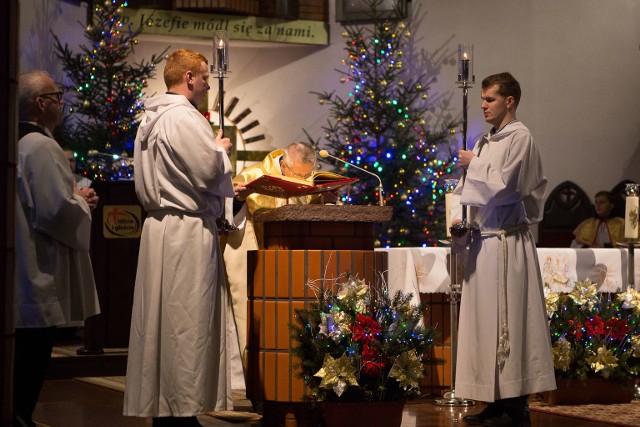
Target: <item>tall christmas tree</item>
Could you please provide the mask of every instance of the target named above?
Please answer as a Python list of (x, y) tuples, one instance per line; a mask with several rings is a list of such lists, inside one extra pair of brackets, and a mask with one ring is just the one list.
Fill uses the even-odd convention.
[(132, 64), (127, 60), (138, 43), (137, 37), (143, 29), (124, 28), (122, 21), (122, 9), (128, 5), (124, 0), (107, 0), (101, 5), (95, 4), (93, 22), (85, 27), (84, 34), (89, 44), (79, 46), (81, 53), (75, 53), (54, 34), (56, 53), (70, 82), (64, 87), (67, 92), (65, 100), (70, 112), (61, 128), (60, 139), (78, 153), (78, 162), (90, 178), (104, 180), (132, 179), (132, 169), (131, 156), (139, 118), (143, 107), (141, 102), (148, 79), (155, 75), (157, 64), (163, 60), (164, 53), (153, 55), (149, 61), (142, 60), (137, 64)]
[[(338, 70), (341, 82), (351, 86), (347, 98), (340, 97), (334, 92), (312, 92), (318, 95), (320, 104), (331, 106), (329, 124), (323, 127), (328, 144), (334, 155), (379, 175), (383, 183), (385, 204), (394, 207), (393, 220), (378, 231), (378, 245), (386, 247), (409, 246), (438, 246), (438, 239), (445, 238), (444, 181), (453, 170), (455, 157), (449, 141), (456, 125), (452, 120), (436, 121), (437, 129), (429, 129), (430, 117), (429, 86), (421, 82), (427, 77), (405, 67), (405, 62), (413, 60), (405, 54), (405, 48), (411, 40), (411, 29), (405, 22), (379, 18), (376, 10), (379, 0), (372, 0), (371, 5), (371, 25), (346, 25), (342, 33), (346, 41), (347, 58), (342, 60), (343, 69)], [(378, 181), (365, 175), (351, 189), (347, 202), (355, 204), (378, 204)], [(358, 175), (356, 170), (349, 172), (349, 166), (340, 162), (341, 174)]]

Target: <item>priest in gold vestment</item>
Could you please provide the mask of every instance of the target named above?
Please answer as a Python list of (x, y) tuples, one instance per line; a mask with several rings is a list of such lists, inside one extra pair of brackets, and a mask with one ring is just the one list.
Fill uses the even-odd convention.
[(338, 194), (334, 192), (297, 197), (282, 198), (253, 193), (247, 190), (244, 185), (264, 175), (285, 176), (312, 181), (316, 162), (316, 152), (310, 144), (295, 141), (284, 149), (278, 149), (268, 154), (262, 162), (247, 167), (233, 179), (235, 192), (234, 203), (234, 221), (238, 229), (227, 236), (227, 241), (224, 251), (224, 258), (232, 300), (240, 354), (243, 356), (247, 341), (247, 251), (252, 250), (263, 249), (263, 224), (254, 222), (253, 218), (257, 213), (290, 204), (335, 203)]

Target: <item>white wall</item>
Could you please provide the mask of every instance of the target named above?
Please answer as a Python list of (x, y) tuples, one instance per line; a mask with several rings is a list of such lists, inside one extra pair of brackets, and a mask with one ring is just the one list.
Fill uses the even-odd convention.
[[(408, 64), (420, 68), (435, 60), (439, 74), (430, 94), (434, 98), (451, 99), (453, 114), (461, 115), (462, 91), (456, 87), (456, 63), (454, 59), (458, 43), (473, 42), (475, 49), (475, 72), (478, 82), (488, 74), (509, 70), (518, 78), (524, 91), (518, 116), (532, 131), (541, 151), (551, 189), (564, 180), (573, 180), (590, 195), (601, 189), (609, 189), (624, 178), (640, 182), (640, 18), (640, 4), (635, 0), (414, 0), (412, 4), (419, 26), (413, 29), (416, 52), (424, 58), (422, 64)], [(319, 128), (326, 123), (328, 107), (320, 106), (311, 91), (346, 90), (334, 69), (339, 68), (344, 55), (340, 24), (331, 22), (330, 46), (321, 47), (266, 43), (230, 42), (230, 75), (225, 82), (226, 98), (238, 97), (240, 101), (236, 111), (251, 107), (251, 118), (260, 120), (261, 126), (248, 134), (264, 133), (268, 139), (247, 149), (271, 149), (305, 137), (303, 128), (319, 139), (324, 134)], [(81, 27), (75, 22), (85, 17), (84, 9), (56, 0), (21, 0), (21, 66), (23, 70), (44, 65), (33, 62), (37, 51), (50, 51), (47, 22), (61, 38), (82, 43)], [(146, 58), (170, 45), (172, 49), (190, 47), (212, 57), (209, 40), (142, 36), (135, 57)], [(481, 117), (479, 84), (470, 90), (469, 119), (469, 143), (488, 128)], [(151, 83), (148, 94), (165, 90), (161, 77)], [(217, 91), (215, 84), (211, 92), (211, 103)], [(44, 8), (49, 15), (43, 20)]]

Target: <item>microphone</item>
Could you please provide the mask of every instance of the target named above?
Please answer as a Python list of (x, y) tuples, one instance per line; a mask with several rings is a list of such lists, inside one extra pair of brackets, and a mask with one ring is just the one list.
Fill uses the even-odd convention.
[(379, 206), (384, 206), (383, 195), (383, 186), (380, 177), (376, 174), (358, 166), (352, 163), (339, 158), (332, 155), (328, 153), (328, 151), (323, 149), (319, 151), (320, 157), (325, 158), (329, 157), (333, 159), (338, 160), (339, 162), (348, 164), (359, 170), (371, 175), (377, 178), (379, 182)]

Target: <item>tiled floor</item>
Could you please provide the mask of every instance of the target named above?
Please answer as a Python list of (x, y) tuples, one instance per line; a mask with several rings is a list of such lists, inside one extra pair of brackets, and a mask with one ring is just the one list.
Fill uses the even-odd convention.
[[(151, 427), (151, 420), (122, 416), (123, 393), (73, 380), (50, 380), (45, 383), (34, 416), (35, 420), (50, 427)], [(441, 407), (433, 405), (433, 400), (427, 399), (405, 405), (402, 427), (467, 426), (460, 420), (463, 415), (480, 411), (482, 406), (478, 405), (470, 409)], [(607, 424), (584, 421), (578, 419), (532, 412), (531, 419), (531, 427), (586, 427), (607, 426)], [(207, 416), (200, 416), (199, 421), (205, 427), (255, 427), (261, 423), (236, 422), (232, 423)], [(354, 419), (353, 426), (358, 424)]]

